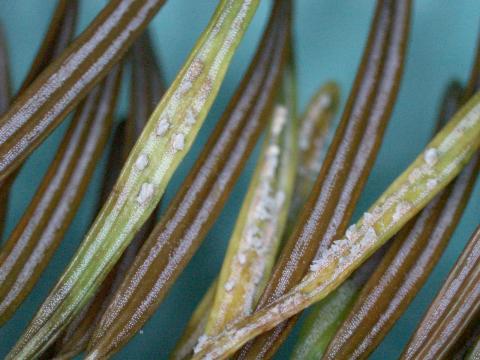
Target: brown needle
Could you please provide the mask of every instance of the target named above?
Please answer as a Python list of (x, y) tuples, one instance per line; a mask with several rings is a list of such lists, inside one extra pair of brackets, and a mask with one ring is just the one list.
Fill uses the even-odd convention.
[(24, 160), (46, 137), (107, 73), (120, 59), (132, 43), (140, 34), (166, 0), (111, 0), (80, 36), (54, 61), (20, 94), (9, 109), (0, 119), (0, 181), (17, 168)]
[[(149, 32), (145, 32), (133, 45), (130, 58), (132, 62), (131, 73), (130, 104), (130, 113), (128, 119), (117, 126), (105, 176), (100, 205), (103, 205), (109, 194), (131, 149), (144, 127), (150, 114), (154, 109), (164, 90), (159, 67), (153, 51)], [(121, 258), (104, 281), (102, 286), (95, 296), (73, 321), (69, 324), (62, 337), (55, 343), (55, 348), (52, 352), (56, 358), (70, 358), (85, 350), (94, 330), (113, 294), (120, 284), (144, 241), (155, 225), (157, 212), (154, 212), (148, 221), (144, 224), (131, 243), (124, 252)]]
[[(271, 278), (257, 306), (257, 310), (264, 307), (285, 293), (300, 281), (307, 271), (317, 252), (323, 252), (335, 240), (340, 238), (345, 231), (356, 203), (372, 167), (397, 95), (402, 73), (408, 36), (411, 5), (411, 0), (378, 0), (368, 40), (360, 66), (343, 115), (312, 192), (294, 231), (288, 240), (280, 255)], [(239, 353), (238, 358), (256, 358), (271, 357), (282, 342), (297, 319), (294, 317), (247, 344)]]
[(269, 24), (252, 63), (240, 86), (208, 141), (196, 163), (167, 210), (144, 245), (106, 312), (90, 346), (90, 356), (94, 358), (108, 356), (115, 352), (137, 332), (154, 312), (199, 246), (221, 210), (253, 147), (266, 123), (278, 86), (286, 51), (289, 20), (287, 15), (288, 1), (277, 1)]
[(26, 211), (0, 251), (0, 324), (8, 320), (32, 289), (59, 244), (79, 205), (92, 174), (96, 163), (106, 143), (111, 126), (112, 114), (115, 107), (120, 80), (120, 66), (116, 66), (103, 84), (95, 89), (77, 111), (50, 167)]

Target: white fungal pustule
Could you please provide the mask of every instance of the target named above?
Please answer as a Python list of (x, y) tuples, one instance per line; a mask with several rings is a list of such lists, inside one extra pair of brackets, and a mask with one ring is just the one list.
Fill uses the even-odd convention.
[(314, 272), (322, 269), (328, 266), (334, 258), (338, 261), (338, 265), (343, 266), (348, 260), (348, 253), (351, 252), (352, 247), (355, 243), (348, 239), (340, 239), (332, 242), (330, 246), (327, 250), (317, 254), (317, 258), (314, 260), (310, 266), (310, 271)]
[(364, 238), (363, 236), (362, 243), (363, 243), (368, 246), (368, 245), (372, 244), (377, 240), (377, 236), (376, 232), (374, 228), (370, 226), (365, 233)]
[(152, 197), (154, 193), (154, 188), (153, 184), (145, 182), (146, 183), (143, 183), (137, 197), (137, 202), (141, 205), (142, 205), (148, 202)]
[(186, 93), (186, 92), (192, 88), (192, 82), (185, 78), (180, 84), (178, 90), (182, 95)]
[(185, 138), (184, 134), (180, 133), (178, 133), (173, 136), (173, 138), (172, 145), (174, 150), (179, 151), (183, 150), (185, 146)]
[(259, 238), (259, 234), (261, 233), (260, 228), (254, 224), (249, 224), (247, 227), (245, 235), (246, 237), (247, 242), (249, 245), (253, 245)]
[(350, 248), (350, 254), (352, 254), (352, 256), (355, 256), (359, 254), (362, 250), (362, 245), (358, 243), (353, 243)]
[(278, 157), (274, 157), (276, 158), (272, 158), (272, 160), (268, 163), (272, 166), (269, 167), (269, 172), (267, 172), (271, 177), (275, 176), (275, 174), (276, 172), (280, 161)]
[[(298, 144), (300, 149), (304, 151), (306, 151), (308, 148), (310, 143), (310, 139), (307, 132), (303, 131), (300, 131), (299, 142)], [(305, 127), (304, 126), (301, 130), (305, 129)]]
[(427, 182), (427, 187), (429, 190), (433, 190), (438, 184), (438, 180), (436, 179), (429, 179)]
[(330, 250), (331, 248), (331, 250), (335, 256), (340, 256), (344, 250), (348, 249), (349, 245), (350, 244), (348, 240), (342, 239), (333, 241)]
[(265, 163), (263, 173), (266, 179), (267, 178), (271, 178), (274, 176), (277, 169), (279, 163), (279, 159), (278, 154), (274, 155), (276, 151), (276, 147), (269, 147), (269, 151), (267, 151), (268, 158), (266, 162)]
[(357, 229), (355, 224), (352, 225), (347, 228), (346, 233), (346, 238), (351, 241), (352, 241), (355, 235)]
[(194, 353), (198, 353), (202, 348), (205, 343), (206, 343), (208, 339), (208, 335), (207, 337), (204, 333), (204, 335), (201, 335), (198, 339), (197, 344), (194, 349)]
[(367, 212), (365, 212), (363, 216), (364, 222), (365, 224), (370, 225), (374, 223), (375, 219), (375, 218), (371, 213)]
[(272, 144), (268, 147), (267, 154), (268, 156), (273, 157), (278, 157), (278, 156), (280, 153), (280, 147), (276, 144)]
[(318, 110), (323, 110), (330, 106), (332, 103), (332, 98), (330, 94), (322, 94), (318, 100), (318, 105), (320, 109)]
[(288, 114), (288, 109), (283, 105), (277, 105), (274, 110), (272, 124), (272, 133), (276, 136), (280, 134), (287, 120)]
[(403, 201), (399, 203), (398, 203), (395, 209), (395, 211), (392, 218), (395, 222), (400, 220), (410, 209), (411, 208), (410, 204), (404, 201)]
[(409, 174), (408, 179), (410, 183), (412, 183), (416, 182), (422, 175), (422, 171), (419, 169), (415, 169)]
[(437, 163), (438, 159), (438, 153), (437, 149), (433, 148), (430, 148), (426, 150), (424, 154), (424, 159), (426, 163), (430, 166), (434, 166)]
[(314, 272), (319, 270), (325, 267), (328, 263), (327, 257), (323, 256), (322, 257), (317, 259), (313, 260), (310, 266), (310, 271)]
[(231, 279), (230, 279), (224, 284), (224, 288), (226, 292), (230, 292), (234, 289), (235, 285), (235, 282)]
[(322, 94), (309, 109), (305, 117), (299, 132), (299, 148), (304, 151), (308, 150), (315, 134), (315, 129), (320, 119), (321, 113), (325, 111), (331, 105), (332, 101), (332, 97), (328, 94)]
[(286, 197), (285, 192), (283, 191), (279, 191), (276, 193), (275, 200), (275, 204), (277, 209), (280, 209), (283, 205), (285, 203)]
[(271, 218), (271, 214), (269, 209), (266, 205), (265, 203), (258, 203), (255, 207), (254, 212), (255, 210), (255, 218), (262, 221), (264, 220), (268, 220)]
[(242, 265), (246, 264), (247, 259), (246, 255), (242, 252), (240, 252), (239, 254), (238, 252), (237, 259), (240, 265)]
[(164, 136), (167, 132), (170, 127), (170, 124), (168, 120), (166, 119), (161, 119), (158, 123), (156, 129), (156, 135), (159, 136)]
[(196, 117), (194, 111), (192, 109), (188, 109), (186, 113), (185, 120), (187, 125), (192, 126), (194, 125), (196, 121)]
[(140, 171), (144, 170), (148, 165), (149, 164), (149, 160), (148, 155), (147, 155), (143, 153), (141, 154), (140, 154), (135, 162), (135, 167)]

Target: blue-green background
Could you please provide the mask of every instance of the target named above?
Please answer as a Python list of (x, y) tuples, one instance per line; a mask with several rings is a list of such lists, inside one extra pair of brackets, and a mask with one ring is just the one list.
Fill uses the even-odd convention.
[[(416, 0), (415, 5), (407, 65), (399, 97), (376, 164), (359, 204), (357, 214), (364, 210), (415, 157), (430, 137), (440, 97), (447, 82), (454, 78), (465, 81), (469, 73), (479, 27), (480, 5), (479, 0)], [(318, 86), (327, 80), (334, 79), (341, 84), (343, 103), (352, 83), (365, 41), (374, 4), (374, 0), (296, 0), (295, 22), (296, 55), (298, 67), (299, 102), (301, 110)], [(145, 326), (143, 334), (135, 337), (124, 350), (116, 356), (120, 359), (165, 359), (181, 332), (197, 302), (221, 265), (222, 257), (254, 162), (252, 158), (223, 212), (198, 252), (155, 315)], [(215, 8), (217, 0), (169, 0), (152, 23), (153, 36), (167, 83), (171, 82)], [(19, 86), (40, 43), (56, 0), (0, 0), (0, 20), (6, 31), (12, 66), (12, 75), (15, 88)], [(99, 166), (87, 195), (63, 242), (37, 286), (9, 323), (0, 330), (0, 354), (2, 358), (18, 337), (70, 259), (92, 219), (92, 214), (103, 167)], [(426, 285), (383, 343), (373, 355), (371, 359), (395, 359), (398, 355), (478, 222), (480, 209), (478, 185), (466, 212), (446, 252)], [(234, 59), (217, 100), (193, 149), (178, 171), (166, 194), (164, 204), (168, 203), (222, 111), (248, 63), (262, 30), (271, 2), (264, 0)], [(11, 230), (22, 214), (51, 159), (66, 125), (62, 125), (29, 160), (15, 184), (7, 231)], [(81, 0), (81, 11), (78, 29), (82, 29), (88, 24), (105, 2), (96, 0)], [(277, 358), (287, 358), (294, 341), (294, 333)], [(119, 113), (124, 113), (129, 103), (124, 90)]]

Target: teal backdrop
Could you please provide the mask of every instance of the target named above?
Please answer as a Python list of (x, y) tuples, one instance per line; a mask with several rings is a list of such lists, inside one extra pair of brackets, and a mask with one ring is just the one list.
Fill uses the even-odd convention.
[[(430, 138), (442, 93), (450, 79), (465, 81), (469, 73), (479, 29), (480, 5), (479, 0), (416, 0), (407, 63), (398, 100), (377, 161), (358, 206), (355, 217), (367, 208), (388, 185), (416, 156)], [(317, 87), (331, 78), (341, 85), (343, 104), (351, 86), (364, 45), (374, 5), (374, 0), (295, 0), (295, 46), (298, 69), (298, 86), (300, 109), (304, 106)], [(121, 359), (166, 359), (200, 297), (219, 270), (228, 239), (255, 161), (253, 155), (226, 207), (200, 249), (154, 316), (143, 329), (115, 358)], [(167, 84), (171, 82), (212, 14), (218, 0), (169, 0), (150, 26)], [(64, 240), (39, 283), (10, 322), (0, 329), (0, 358), (4, 357), (21, 333), (69, 261), (91, 222), (105, 159), (99, 165), (83, 203)], [(444, 255), (427, 283), (371, 359), (396, 359), (479, 221), (480, 207), (480, 194), (477, 186), (465, 214)], [(56, 1), (52, 0), (0, 0), (0, 20), (6, 31), (14, 84), (18, 88), (40, 43)], [(176, 174), (166, 193), (163, 206), (171, 199), (239, 82), (256, 46), (269, 11), (270, 1), (263, 1), (234, 59), (216, 102), (194, 146)], [(12, 206), (9, 211), (7, 231), (11, 231), (25, 209), (52, 157), (65, 128), (66, 122), (30, 157), (13, 188)], [(78, 31), (83, 29), (107, 1), (82, 0)], [(286, 360), (295, 340), (295, 331), (276, 358)], [(124, 114), (129, 103), (124, 88), (118, 116)]]

